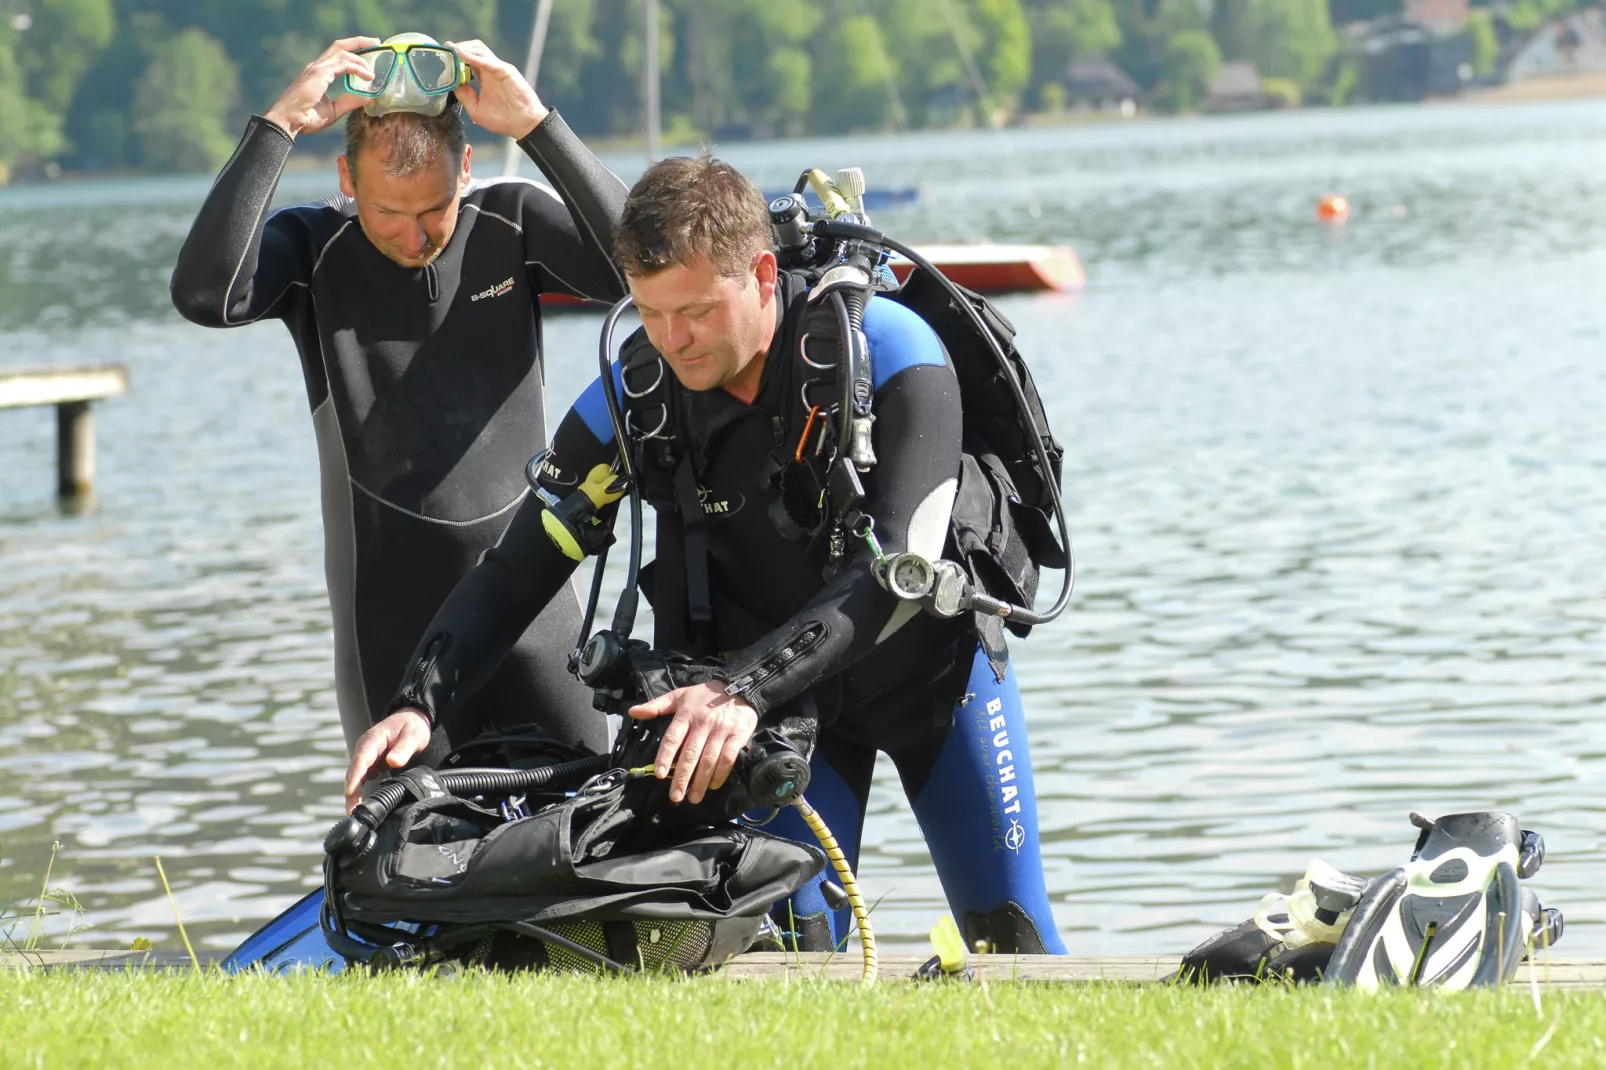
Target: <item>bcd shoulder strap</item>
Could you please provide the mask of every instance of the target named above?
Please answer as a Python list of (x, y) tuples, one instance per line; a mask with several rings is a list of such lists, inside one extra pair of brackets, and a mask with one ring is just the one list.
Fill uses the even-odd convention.
[(630, 449), (645, 500), (657, 507), (675, 504), (673, 478), (683, 442), (678, 400), (668, 364), (648, 339), (644, 329), (638, 329), (625, 341), (620, 352), (622, 394), (621, 401), (629, 443), (620, 443), (621, 449)]

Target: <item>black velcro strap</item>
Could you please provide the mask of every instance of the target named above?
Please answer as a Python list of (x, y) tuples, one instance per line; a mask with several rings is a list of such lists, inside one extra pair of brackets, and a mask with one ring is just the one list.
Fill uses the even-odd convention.
[(608, 921), (602, 923), (608, 957), (614, 961), (632, 967), (640, 967), (640, 954), (636, 927), (633, 921)]
[(396, 774), (393, 779), (403, 782), (414, 797), (421, 801), (445, 797), (449, 795), (441, 783), (434, 770), (426, 767), (419, 767)]
[(705, 624), (713, 620), (709, 577), (706, 527), (695, 474), (689, 458), (682, 457), (676, 469), (673, 482), (684, 530), (687, 603), (688, 618), (694, 623)]

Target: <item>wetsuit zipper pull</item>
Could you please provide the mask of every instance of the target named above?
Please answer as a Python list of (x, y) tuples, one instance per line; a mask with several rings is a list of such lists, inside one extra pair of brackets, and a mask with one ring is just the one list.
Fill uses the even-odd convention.
[(432, 263), (425, 266), (426, 281), (429, 301), (433, 303), (439, 299), (440, 293), (438, 274), (435, 265)]
[(439, 633), (430, 640), (414, 669), (403, 693), (410, 702), (421, 705), (423, 696), (423, 686), (426, 677), (433, 668), (437, 659), (444, 651), (450, 638), (444, 633)]

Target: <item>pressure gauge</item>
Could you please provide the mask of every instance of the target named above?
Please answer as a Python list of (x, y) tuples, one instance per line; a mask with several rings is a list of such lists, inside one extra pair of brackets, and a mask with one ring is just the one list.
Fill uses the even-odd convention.
[(888, 557), (883, 567), (883, 582), (888, 591), (899, 599), (913, 601), (923, 598), (930, 592), (936, 577), (932, 564), (919, 554), (905, 552)]

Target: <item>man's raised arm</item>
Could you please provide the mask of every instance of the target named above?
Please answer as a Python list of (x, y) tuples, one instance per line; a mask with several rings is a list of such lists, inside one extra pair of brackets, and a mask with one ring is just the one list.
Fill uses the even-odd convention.
[(234, 326), (267, 316), (295, 284), (306, 285), (317, 252), (311, 235), (295, 225), (269, 226), (268, 211), (282, 170), (297, 133), (319, 131), (362, 104), (362, 98), (349, 95), (333, 103), (326, 94), (336, 79), (347, 73), (371, 76), (368, 66), (353, 50), (379, 43), (375, 38), (357, 37), (337, 41), (308, 66), (265, 115), (252, 118), (235, 153), (225, 165), (202, 206), (181, 249), (170, 284), (174, 306), (187, 319), (204, 326)]
[(525, 198), (521, 221), (530, 266), (541, 270), (539, 290), (565, 292), (610, 303), (625, 295), (625, 280), (612, 257), (613, 235), (627, 195), (626, 187), (571, 131), (558, 113), (545, 107), (517, 69), (494, 55), (481, 41), (452, 44), (477, 73), (480, 88), (464, 87), (458, 94), (470, 118), (487, 130), (515, 138), (523, 151), (535, 162), (562, 202), (534, 190)]

